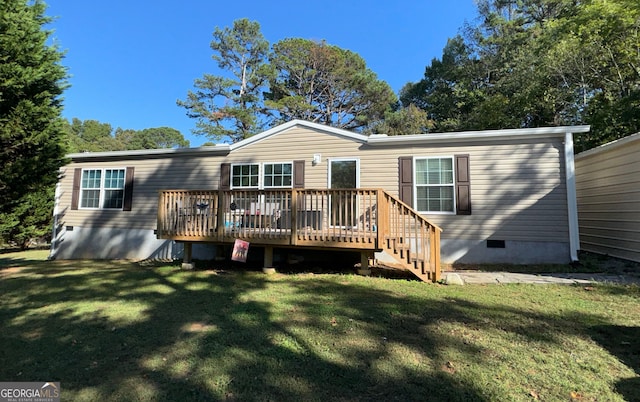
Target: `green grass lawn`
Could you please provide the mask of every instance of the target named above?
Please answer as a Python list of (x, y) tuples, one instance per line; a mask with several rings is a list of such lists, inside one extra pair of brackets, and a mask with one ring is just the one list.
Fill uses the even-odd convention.
[(265, 275), (255, 272), (203, 270), (186, 273), (174, 265), (150, 266), (120, 262), (82, 261), (44, 261), (46, 250), (0, 255), (0, 381), (61, 381), (63, 400), (305, 400), (400, 400), (487, 401), (530, 400), (640, 400), (640, 289), (636, 286), (467, 285), (447, 286), (411, 281), (333, 274)]

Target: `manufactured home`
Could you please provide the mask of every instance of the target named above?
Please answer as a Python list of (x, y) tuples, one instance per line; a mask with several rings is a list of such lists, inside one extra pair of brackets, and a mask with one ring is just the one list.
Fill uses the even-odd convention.
[(577, 200), (579, 219), (580, 243), (583, 250), (630, 260), (640, 262), (640, 133), (631, 135), (576, 155), (576, 172)]
[(565, 263), (576, 259), (579, 246), (574, 171), (573, 135), (589, 131), (589, 126), (496, 130), (393, 136), (379, 134), (365, 135), (296, 119), (234, 144), (200, 148), (81, 153), (69, 155), (70, 163), (62, 168), (56, 194), (54, 237), (51, 258), (140, 259), (183, 257), (188, 264), (192, 258), (212, 258), (236, 239), (248, 240), (252, 247), (264, 247), (265, 267), (273, 264), (273, 249), (323, 249), (360, 251), (363, 265), (373, 258), (398, 262), (425, 280), (437, 280), (441, 263)]

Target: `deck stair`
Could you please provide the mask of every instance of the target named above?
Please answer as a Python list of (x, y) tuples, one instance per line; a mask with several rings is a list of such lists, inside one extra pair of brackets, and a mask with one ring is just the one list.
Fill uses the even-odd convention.
[(381, 214), (385, 227), (385, 234), (382, 249), (396, 260), (395, 264), (387, 264), (397, 268), (408, 270), (423, 281), (438, 281), (440, 277), (440, 228), (432, 224), (409, 206), (386, 192), (382, 192), (385, 199), (381, 205), (386, 206), (386, 211)]

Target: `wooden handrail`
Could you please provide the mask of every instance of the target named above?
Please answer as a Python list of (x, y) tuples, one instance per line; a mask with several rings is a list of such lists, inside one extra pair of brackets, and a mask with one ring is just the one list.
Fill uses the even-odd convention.
[(385, 246), (389, 253), (395, 256), (403, 265), (417, 276), (424, 280), (439, 281), (441, 276), (440, 265), (440, 233), (442, 229), (430, 222), (408, 205), (385, 191), (381, 189), (384, 199), (384, 207), (388, 214), (381, 223), (381, 225), (389, 225), (380, 233), (385, 236)]

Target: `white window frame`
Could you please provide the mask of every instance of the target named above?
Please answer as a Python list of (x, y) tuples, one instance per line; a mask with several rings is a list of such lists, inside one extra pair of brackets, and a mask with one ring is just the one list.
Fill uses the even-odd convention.
[[(259, 189), (261, 184), (260, 175), (261, 177), (261, 164), (254, 162), (248, 162), (244, 163), (232, 163), (230, 170), (230, 189)], [(244, 186), (240, 185), (235, 187), (233, 182), (234, 174), (234, 166), (251, 166), (255, 165), (258, 166), (258, 182), (257, 186)]]
[[(455, 159), (454, 155), (443, 155), (439, 156), (414, 156), (412, 166), (413, 164), (413, 204), (416, 210), (422, 214), (441, 215), (456, 215), (456, 187), (455, 189), (456, 182)], [(431, 159), (450, 159), (452, 163), (452, 184), (421, 184), (417, 183), (417, 160), (429, 160)], [(422, 210), (418, 208), (418, 187), (452, 187), (452, 211), (438, 211)]]
[[(230, 189), (240, 189), (249, 190), (253, 189), (257, 190), (268, 189), (274, 189), (293, 188), (293, 183), (295, 175), (294, 169), (294, 165), (293, 161), (267, 161), (269, 162), (256, 163), (258, 162), (234, 163), (231, 164), (230, 173)], [(266, 165), (284, 165), (286, 164), (290, 165), (291, 169), (291, 184), (287, 186), (265, 186), (265, 179)], [(233, 181), (233, 174), (234, 166), (245, 166), (248, 165), (258, 165), (258, 186), (234, 186)]]
[[(261, 168), (260, 177), (259, 179), (260, 189), (274, 189), (289, 188), (293, 188), (294, 174), (294, 165), (293, 161), (285, 161), (283, 162), (278, 161), (274, 162), (263, 162)], [(288, 186), (269, 186), (265, 185), (266, 165), (284, 165), (286, 164), (290, 165), (290, 171), (291, 181)]]
[[(78, 209), (97, 210), (123, 210), (124, 208), (126, 194), (126, 174), (127, 170), (126, 167), (105, 167), (103, 168), (83, 168), (80, 179), (80, 188), (78, 204)], [(124, 176), (123, 187), (121, 188), (123, 196), (122, 197), (122, 206), (118, 208), (108, 208), (104, 206), (105, 200), (105, 195), (107, 190), (120, 190), (120, 188), (105, 188), (106, 172), (107, 170), (118, 171), (124, 171)], [(84, 188), (83, 183), (84, 173), (90, 171), (100, 171), (100, 181), (99, 188)], [(81, 205), (83, 205), (85, 190), (99, 190), (98, 207), (87, 207)]]

